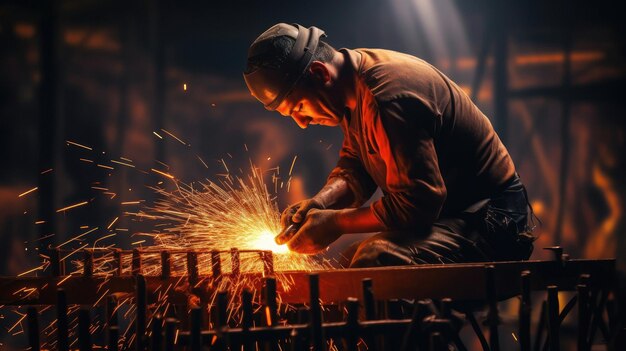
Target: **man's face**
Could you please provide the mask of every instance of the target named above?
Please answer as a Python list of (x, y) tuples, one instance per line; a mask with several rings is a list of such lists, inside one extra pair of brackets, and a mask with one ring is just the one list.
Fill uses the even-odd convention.
[(330, 102), (325, 97), (325, 93), (322, 88), (318, 90), (312, 89), (308, 88), (295, 88), (283, 101), (276, 110), (282, 115), (286, 117), (290, 117), (304, 130), (309, 124), (329, 126), (335, 126), (339, 124), (343, 116), (334, 109)]
[(315, 61), (311, 67), (311, 75), (306, 80), (299, 83), (287, 96), (276, 109), (280, 113), (284, 116), (290, 116), (301, 128), (305, 129), (310, 124), (315, 124), (327, 126), (335, 126), (339, 124), (343, 118), (345, 103), (341, 98), (342, 94), (336, 90), (336, 86), (330, 73), (328, 65)]

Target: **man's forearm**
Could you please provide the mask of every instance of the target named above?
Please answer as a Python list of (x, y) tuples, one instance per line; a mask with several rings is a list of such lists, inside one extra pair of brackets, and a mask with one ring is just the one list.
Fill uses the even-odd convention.
[(312, 198), (328, 209), (339, 209), (344, 208), (353, 202), (354, 196), (346, 180), (340, 177), (334, 177)]
[(339, 230), (342, 234), (357, 233), (365, 233), (382, 231), (386, 230), (386, 226), (376, 217), (370, 207), (352, 208), (337, 210), (335, 214), (335, 220)]

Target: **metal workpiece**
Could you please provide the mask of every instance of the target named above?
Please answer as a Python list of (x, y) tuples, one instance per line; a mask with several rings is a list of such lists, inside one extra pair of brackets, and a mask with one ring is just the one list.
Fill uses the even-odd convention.
[[(112, 350), (128, 348), (128, 339), (136, 350), (156, 349), (161, 350), (200, 350), (208, 347), (213, 350), (300, 349), (327, 350), (331, 342), (342, 350), (444, 350), (452, 347), (462, 351), (469, 349), (458, 334), (462, 323), (457, 316), (464, 312), (479, 344), (485, 350), (498, 350), (503, 344), (499, 302), (519, 296), (519, 347), (529, 351), (531, 339), (535, 339), (535, 349), (559, 350), (560, 326), (566, 316), (577, 307), (578, 350), (589, 350), (598, 331), (608, 338), (614, 331), (603, 316), (613, 287), (615, 260), (571, 260), (565, 265), (557, 261), (496, 262), (487, 264), (459, 264), (327, 270), (314, 272), (292, 271), (274, 272), (272, 255), (266, 251), (216, 250), (175, 252), (163, 251), (115, 251), (122, 268), (115, 266), (104, 275), (96, 269), (100, 251), (82, 252), (82, 259), (93, 267), (73, 276), (55, 275), (59, 270), (49, 276), (0, 278), (0, 305), (29, 305), (26, 331), (32, 349), (44, 341), (36, 306), (55, 306), (57, 320), (56, 345), (59, 350), (67, 350), (77, 337), (79, 349), (88, 349), (101, 340)], [(261, 261), (258, 272), (243, 271), (240, 265), (243, 253), (253, 253)], [(532, 300), (545, 295), (535, 334), (531, 336)], [(122, 310), (124, 314), (134, 316), (131, 336), (122, 338), (119, 317)], [(574, 297), (560, 310), (558, 292), (576, 293)], [(157, 270), (141, 269), (143, 260), (151, 256), (158, 262)], [(242, 280), (250, 282), (235, 293), (223, 285)], [(184, 271), (171, 269), (174, 257), (186, 258)], [(488, 315), (484, 327), (474, 316), (485, 309)], [(80, 305), (77, 319), (68, 316), (70, 306)], [(229, 271), (222, 271), (222, 258), (231, 266)], [(29, 295), (14, 294), (25, 289), (36, 292)], [(289, 287), (277, 281), (276, 275), (290, 283)], [(90, 309), (103, 309), (102, 313), (90, 312)], [(196, 304), (189, 301), (192, 296), (197, 296)], [(407, 282), (430, 282), (426, 284), (411, 284)], [(207, 267), (200, 268), (200, 262), (206, 262)]]

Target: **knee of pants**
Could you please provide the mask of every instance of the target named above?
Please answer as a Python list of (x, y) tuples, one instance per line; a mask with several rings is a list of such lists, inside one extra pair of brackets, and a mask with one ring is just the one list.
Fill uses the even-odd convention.
[(394, 244), (386, 240), (377, 237), (373, 237), (366, 240), (359, 245), (351, 261), (350, 268), (358, 268), (373, 267), (386, 266), (407, 265), (412, 264), (410, 257), (404, 257), (399, 250), (396, 249)]

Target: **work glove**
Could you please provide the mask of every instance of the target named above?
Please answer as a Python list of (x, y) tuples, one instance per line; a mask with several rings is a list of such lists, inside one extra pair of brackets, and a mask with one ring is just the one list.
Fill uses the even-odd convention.
[(324, 203), (314, 198), (310, 199), (304, 200), (291, 205), (284, 210), (281, 216), (281, 225), (282, 229), (275, 239), (276, 243), (280, 245), (287, 243), (300, 226), (307, 214), (311, 209), (325, 209)]
[(333, 242), (338, 239), (341, 235), (337, 221), (337, 210), (323, 210), (312, 208), (308, 210), (307, 214), (299, 228), (287, 243), (290, 250), (296, 252), (304, 254), (315, 254), (329, 246)]

